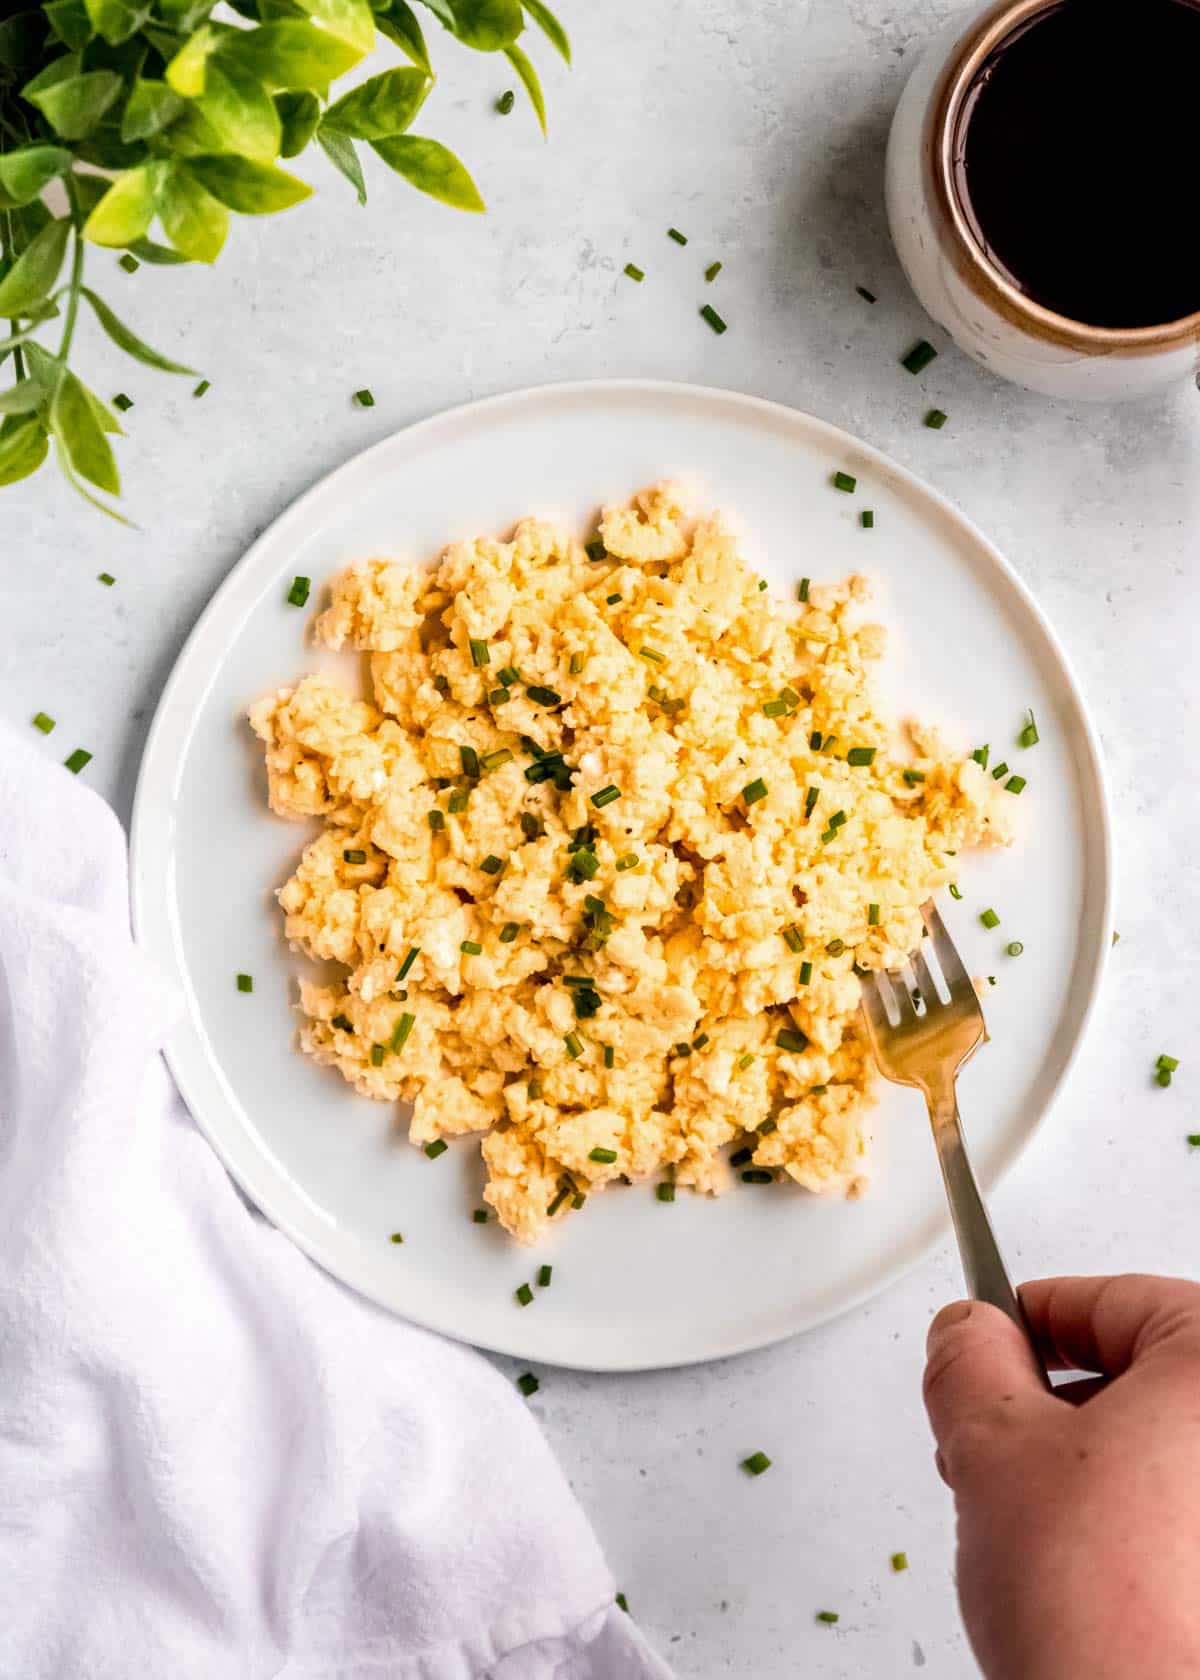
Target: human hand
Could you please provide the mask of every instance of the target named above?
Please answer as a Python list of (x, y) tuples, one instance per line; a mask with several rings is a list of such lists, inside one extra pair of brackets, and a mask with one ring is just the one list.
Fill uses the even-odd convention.
[(958, 1522), (957, 1570), (960, 1605), (972, 1645), (987, 1680), (1200, 1680), (1200, 1286), (1189, 1281), (1130, 1276), (1041, 1280), (1020, 1290), (1022, 1303), (1048, 1367), (1104, 1373), (1048, 1394), (1020, 1331), (1002, 1312), (981, 1302), (956, 1302), (937, 1315), (929, 1332), (925, 1400), (938, 1446), (938, 1468), (955, 1495)]

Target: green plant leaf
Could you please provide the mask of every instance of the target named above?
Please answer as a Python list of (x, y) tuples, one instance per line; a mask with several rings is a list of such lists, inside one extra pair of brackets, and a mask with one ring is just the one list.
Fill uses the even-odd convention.
[(185, 110), (185, 100), (163, 81), (137, 78), (124, 107), (120, 132), (121, 139), (128, 143), (148, 139), (168, 128)]
[(93, 392), (85, 388), (87, 400), (103, 432), (113, 435), (125, 435), (114, 411)]
[(514, 42), (523, 29), (524, 23), (520, 0), (447, 0), (454, 19), (454, 34), (466, 45), (480, 51), (497, 51)]
[(88, 218), (83, 231), (85, 238), (98, 245), (117, 248), (125, 247), (148, 232), (156, 211), (158, 188), (162, 173), (162, 165), (157, 162), (128, 171), (117, 178)]
[(185, 264), (193, 259), (178, 251), (146, 239), (141, 239), (131, 242), (128, 249), (141, 262), (153, 265), (169, 266)]
[(311, 139), (321, 118), (321, 105), (312, 93), (300, 91), (285, 91), (275, 95), (275, 103), (281, 125), (280, 155), (284, 158), (291, 158), (302, 152)]
[(68, 171), (72, 162), (72, 154), (64, 148), (43, 144), (33, 144), (0, 155), (0, 196), (7, 198), (11, 206), (27, 204), (39, 197), (43, 189), (51, 179)]
[(56, 35), (71, 49), (81, 49), (92, 38), (93, 28), (84, 0), (52, 0), (43, 7), (45, 15)]
[(70, 220), (63, 218), (52, 222), (42, 230), (22, 253), (0, 284), (0, 317), (13, 318), (30, 314), (35, 306), (43, 302), (51, 291), (58, 276), (65, 255), (70, 229)]
[(0, 340), (0, 359), (19, 346), (27, 346), (30, 351), (41, 348), (34, 343), (35, 335), (41, 328), (45, 321), (58, 316), (59, 310), (53, 306), (46, 310), (39, 312), (30, 324), (6, 338)]
[(78, 140), (90, 133), (119, 96), (124, 85), (121, 77), (111, 70), (96, 70), (69, 77), (30, 93), (28, 87), (23, 91), (25, 97), (35, 104), (58, 135), (67, 140)]
[(206, 23), (193, 34), (183, 47), (167, 65), (165, 72), (166, 81), (175, 92), (184, 98), (198, 98), (205, 90), (208, 59), (217, 46), (219, 37), (214, 29)]
[(316, 136), (318, 143), (334, 165), (355, 188), (360, 206), (367, 203), (366, 186), (357, 152), (351, 139), (337, 130), (326, 130), (323, 125), (318, 128)]
[(509, 60), (525, 88), (538, 120), (542, 133), (546, 134), (546, 117), (544, 100), (539, 80), (533, 65), (523, 50), (514, 45), (504, 48), (504, 55)]
[(356, 138), (372, 141), (403, 133), (415, 118), (433, 84), (432, 78), (416, 68), (393, 69), (371, 78), (350, 91), (326, 111), (323, 122), (326, 129), (335, 128)]
[(0, 486), (6, 486), (31, 476), (43, 463), (48, 452), (47, 434), (43, 423), (38, 417), (24, 418), (10, 415), (0, 426)]
[(65, 368), (60, 376), (50, 413), (50, 426), (74, 472), (100, 489), (114, 495), (120, 495), (120, 480), (114, 456), (88, 391), (74, 374)]
[(124, 352), (140, 362), (164, 372), (196, 377), (196, 370), (173, 361), (153, 349), (122, 323), (107, 304), (91, 288), (83, 287), (82, 294), (90, 304), (107, 336)]
[(269, 163), (278, 155), (281, 141), (281, 125), (272, 99), (260, 82), (239, 63), (214, 58), (208, 63), (204, 94), (195, 102), (199, 112), (219, 137), (220, 149)]
[(74, 186), (81, 210), (88, 215), (104, 197), (112, 184), (108, 176), (98, 174), (77, 172), (74, 177)]
[(271, 165), (264, 165), (245, 158), (230, 156), (195, 158), (184, 166), (219, 202), (242, 214), (269, 214), (284, 210), (311, 196), (312, 189), (307, 183)]
[[(35, 102), (35, 96), (46, 89), (64, 81), (78, 76), (82, 69), (83, 60), (81, 51), (72, 51), (51, 60), (21, 88), (21, 97)], [(0, 26), (0, 59), (2, 59), (2, 38), (4, 26)]]
[(361, 53), (369, 52), (374, 45), (375, 35), (373, 15), (366, 0), (296, 0), (296, 4), (319, 26), (359, 49)]
[(435, 140), (411, 136), (398, 136), (372, 143), (373, 148), (386, 164), (420, 190), (452, 207), (467, 211), (482, 212), (486, 207), (470, 175), (455, 154)]
[(377, 12), (375, 17), (376, 27), (395, 44), (420, 68), (432, 75), (432, 69), (424, 36), (418, 20), (407, 0), (391, 0), (391, 4), (382, 12)]
[(571, 51), (569, 39), (565, 30), (550, 8), (540, 0), (521, 0), (525, 10), (550, 41), (569, 66), (571, 62)]
[(422, 0), (423, 4), (433, 13), (447, 30), (453, 33), (456, 27), (456, 20), (449, 0)]
[(135, 6), (124, 0), (85, 0), (87, 12), (93, 27), (110, 45), (118, 45), (129, 39), (147, 20), (152, 12), (149, 5)]
[(45, 393), (39, 378), (27, 377), (0, 393), (0, 416), (22, 415), (36, 411), (44, 399)]
[(362, 57), (362, 50), (346, 40), (300, 19), (270, 22), (254, 29), (234, 32), (223, 40), (217, 55), (217, 62), (235, 61), (266, 86), (275, 89), (303, 89), (322, 91), (334, 80), (352, 68)]
[(227, 149), (218, 133), (202, 115), (198, 106), (193, 102), (186, 102), (184, 112), (163, 136), (166, 145), (173, 152), (181, 156), (209, 155), (221, 152)]
[(175, 165), (168, 173), (159, 194), (159, 215), (163, 226), (173, 245), (188, 258), (208, 263), (214, 262), (224, 243), (228, 229), (228, 211), (181, 165)]

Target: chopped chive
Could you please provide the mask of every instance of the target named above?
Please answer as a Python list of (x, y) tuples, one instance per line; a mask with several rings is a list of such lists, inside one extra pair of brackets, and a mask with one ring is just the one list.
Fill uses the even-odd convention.
[(734, 1152), (729, 1159), (729, 1165), (736, 1168), (747, 1164), (753, 1159), (753, 1150), (748, 1147), (743, 1147)]
[(802, 603), (809, 603), (811, 580), (805, 576), (799, 582), (796, 593), (798, 601)]
[(901, 360), (901, 365), (914, 376), (920, 373), (936, 358), (938, 352), (928, 341), (921, 339), (912, 348)]
[(736, 1064), (739, 1070), (743, 1071), (750, 1067), (755, 1059), (753, 1053), (744, 1053), (738, 1060)]
[(393, 1054), (397, 1054), (401, 1051), (409, 1036), (415, 1023), (415, 1015), (406, 1012), (402, 1014), (396, 1025), (389, 1042), (389, 1047)]
[(564, 1036), (564, 1044), (569, 1058), (573, 1060), (578, 1059), (582, 1053), (582, 1043), (577, 1034), (572, 1032)]
[(799, 983), (803, 985), (807, 985), (811, 983), (813, 968), (812, 961), (806, 960), (801, 965), (799, 973)]
[(822, 833), (820, 838), (822, 844), (830, 844), (837, 836), (838, 831), (836, 827), (830, 826)]
[(487, 701), (493, 707), (507, 703), (513, 698), (509, 688), (499, 687), (488, 692)]
[(515, 91), (508, 88), (495, 102), (495, 109), (498, 114), (507, 115), (513, 110), (515, 103)]
[(120, 257), (119, 261), (119, 265), (126, 273), (131, 274), (136, 273), (141, 266), (136, 258), (127, 252)]
[(538, 1287), (549, 1287), (552, 1275), (552, 1266), (547, 1264), (540, 1267), (537, 1278)]
[(375, 400), (373, 394), (369, 388), (362, 388), (354, 393), (353, 400), (356, 405), (362, 408), (370, 408), (374, 406)]
[(511, 750), (505, 746), (480, 756), (480, 768), (483, 773), (489, 773), (512, 761), (514, 756)]
[(827, 1610), (823, 1610), (816, 1613), (816, 1620), (827, 1625), (833, 1625), (839, 1622), (839, 1613)]
[(638, 866), (640, 860), (637, 854), (630, 852), (623, 855), (616, 860), (615, 868), (619, 872), (623, 872)]
[(1006, 948), (1007, 954), (1011, 957), (1018, 957), (1023, 953), (1024, 947), (1022, 942), (1018, 941), (1013, 941), (1008, 944)]
[(465, 954), (474, 955), (482, 954), (482, 945), (475, 941), (469, 940), (465, 940), (460, 943), (460, 951)]
[(447, 813), (452, 814), (460, 814), (468, 809), (469, 789), (456, 789), (451, 793), (447, 806)]
[(668, 237), (681, 246), (685, 246), (688, 242), (687, 237), (674, 227), (670, 227), (667, 231)]
[(753, 1168), (742, 1171), (740, 1175), (742, 1182), (749, 1184), (764, 1184), (773, 1182), (773, 1173), (766, 1169)]
[(1029, 710), (1026, 715), (1028, 720), (1022, 728), (1018, 737), (1018, 745), (1025, 750), (1039, 743), (1040, 738), (1033, 712)]
[(925, 782), (927, 778), (926, 772), (906, 768), (903, 772), (903, 779), (908, 786), (913, 787)]
[(331, 1026), (339, 1030), (353, 1034), (354, 1030), (352, 1022), (343, 1014), (340, 1013), (333, 1016), (331, 1020)]
[(84, 769), (91, 760), (93, 755), (85, 749), (77, 748), (64, 760), (65, 767), (73, 774), (77, 774)]
[(761, 709), (764, 715), (771, 718), (787, 715), (788, 707), (785, 701), (780, 699), (763, 703)]
[(849, 766), (856, 767), (870, 766), (874, 761), (877, 749), (873, 747), (854, 747), (848, 752), (846, 761)]
[(624, 597), (619, 593), (612, 593), (606, 597), (606, 604), (611, 605), (620, 603)]
[(747, 806), (762, 800), (767, 796), (768, 790), (765, 781), (761, 778), (757, 778), (742, 789), (742, 797)]
[(698, 311), (716, 334), (721, 335), (727, 330), (727, 324), (711, 305), (706, 304)]
[(877, 903), (869, 903), (868, 908), (868, 926), (878, 926), (880, 923), (880, 905)]
[(480, 668), (490, 663), (490, 649), (486, 639), (478, 638), (469, 638), (469, 649), (472, 663), (476, 668)]
[(432, 677), (433, 686), (445, 699), (451, 696), (451, 686), (448, 680), (444, 674), (438, 673)]
[(822, 740), (822, 734), (818, 731), (813, 731), (810, 735), (809, 744), (810, 748), (813, 752), (817, 752), (821, 750)]
[(607, 1068), (612, 1068), (615, 1063), (615, 1052), (614, 1048), (610, 1043), (603, 1046), (603, 1065)]
[(860, 511), (860, 523), (862, 528), (866, 529), (870, 529), (874, 528), (875, 520), (875, 515), (873, 510), (865, 509)]
[(370, 1061), (373, 1066), (377, 1067), (382, 1066), (386, 1053), (386, 1048), (382, 1043), (377, 1043), (371, 1046), (370, 1053)]
[(951, 897), (960, 902), (963, 896), (959, 888), (956, 883), (949, 883), (949, 890)]
[(843, 826), (847, 820), (846, 814), (843, 810), (839, 810), (832, 815), (829, 820), (829, 826), (835, 830)]
[(527, 1398), (536, 1393), (540, 1386), (539, 1381), (533, 1373), (527, 1371), (519, 1376), (516, 1380), (516, 1385), (523, 1396)]
[(699, 1050), (709, 1043), (710, 1039), (708, 1034), (701, 1032), (692, 1042), (692, 1046), (693, 1050)]
[(838, 738), (835, 734), (827, 734), (824, 739), (822, 750), (826, 755), (830, 754)]
[(1191, 1147), (1196, 1148), (1200, 1148), (1200, 1134), (1188, 1134), (1186, 1140)]
[(543, 1089), (539, 1080), (532, 1078), (527, 1083), (527, 1093), (529, 1100), (540, 1100), (543, 1094)]
[(810, 817), (818, 802), (820, 794), (820, 790), (816, 786), (811, 786), (806, 790), (805, 805), (805, 816), (806, 820)]
[(527, 839), (536, 839), (544, 833), (544, 826), (540, 818), (534, 813), (526, 811), (521, 811), (519, 820), (522, 831)]
[(991, 907), (980, 914), (980, 921), (983, 926), (988, 929), (993, 929), (1000, 925), (1000, 919), (997, 913)]
[(541, 685), (532, 685), (527, 687), (526, 692), (528, 698), (540, 705), (551, 707), (561, 704), (561, 695), (551, 688)]
[(624, 1612), (629, 1613), (629, 1607), (625, 1592), (618, 1591), (615, 1595), (615, 1602)]
[(614, 785), (610, 784), (591, 796), (591, 803), (597, 808), (602, 808), (621, 797), (621, 790)]
[(588, 1160), (600, 1164), (612, 1164), (617, 1161), (618, 1155), (616, 1150), (598, 1146), (589, 1151)]
[(239, 972), (236, 976), (236, 986), (239, 993), (251, 993), (253, 990), (253, 979), (251, 975)]
[(116, 580), (112, 573), (105, 572), (98, 574), (97, 580), (106, 586), (110, 587), (114, 585)]
[(447, 1150), (448, 1146), (444, 1139), (437, 1139), (427, 1143), (423, 1147), (423, 1151), (428, 1159), (436, 1159)]
[(768, 585), (766, 580), (759, 580), (757, 587), (759, 592), (766, 592)]
[(1013, 775), (1005, 784), (1005, 790), (1015, 795), (1019, 795), (1026, 786), (1026, 779), (1017, 775)]
[(1165, 1088), (1170, 1086), (1172, 1082), (1173, 1076), (1171, 1071), (1165, 1068), (1160, 1068), (1156, 1071), (1155, 1078), (1158, 1085)]
[(192, 394), (194, 399), (198, 399), (203, 397), (211, 387), (210, 381), (206, 379), (202, 379), (195, 387)]
[(1172, 1074), (1179, 1069), (1180, 1063), (1178, 1059), (1168, 1055), (1163, 1054), (1158, 1057), (1156, 1061), (1156, 1069), (1164, 1070)]
[(115, 395), (112, 400), (112, 406), (121, 412), (126, 412), (134, 406), (133, 400), (126, 393), (122, 392)]
[(839, 470), (833, 474), (832, 484), (835, 489), (844, 493), (853, 493), (856, 488), (857, 481), (855, 477), (843, 471)]
[(420, 947), (414, 946), (409, 948), (397, 973), (396, 978), (397, 983), (401, 983), (408, 975), (420, 951)]
[(490, 875), (495, 875), (501, 872), (504, 866), (504, 861), (500, 858), (493, 854), (489, 854), (481, 862), (479, 866), (482, 871)]
[(473, 1222), (479, 1224), (485, 1224), (489, 1222), (490, 1217), (489, 1210), (481, 1207), (474, 1210), (472, 1216)]
[(784, 1028), (777, 1033), (775, 1039), (776, 1046), (786, 1052), (800, 1054), (807, 1048), (809, 1041), (806, 1035), (797, 1029), (791, 1028)]
[(480, 772), (480, 763), (477, 751), (471, 745), (460, 745), (459, 749), (461, 766), (463, 774), (472, 779), (478, 779)]
[(445, 831), (445, 816), (439, 807), (428, 810), (427, 819), (430, 829), (435, 832)]
[(833, 957), (837, 957), (844, 953), (846, 948), (843, 940), (838, 937), (828, 942), (825, 948), (825, 953)]
[(754, 1476), (760, 1475), (770, 1467), (772, 1461), (766, 1454), (757, 1450), (741, 1462), (741, 1467), (750, 1474)]
[(582, 654), (576, 653), (571, 655), (569, 662), (568, 671), (570, 675), (576, 675), (582, 672), (584, 664), (584, 659)]
[(991, 772), (994, 780), (1000, 781), (1008, 774), (1009, 770), (1007, 763), (1002, 761)]
[(307, 602), (311, 587), (309, 578), (302, 576), (296, 576), (286, 597), (288, 603), (297, 607), (303, 607)]
[(639, 651), (639, 656), (654, 664), (660, 664), (664, 663), (664, 656), (659, 652), (648, 647), (642, 647)]
[(781, 930), (781, 936), (789, 950), (799, 954), (803, 947), (803, 938), (798, 928), (793, 924)]
[(800, 695), (792, 688), (786, 686), (779, 692), (779, 699), (782, 700), (789, 709), (795, 709), (800, 703)]
[(723, 266), (722, 261), (715, 261), (705, 269), (705, 281), (711, 283), (721, 271)]
[(607, 552), (604, 544), (601, 538), (597, 537), (590, 540), (585, 546), (585, 553), (590, 561), (597, 562), (605, 560)]
[(513, 942), (516, 938), (520, 930), (520, 925), (515, 922), (509, 922), (504, 925), (499, 934), (499, 943), (506, 944)]
[(810, 1096), (819, 1096), (824, 1095), (827, 1091), (829, 1087), (825, 1084), (819, 1084), (812, 1087), (810, 1091)]
[(987, 976), (988, 985), (995, 986), (997, 982), (995, 976)]
[(869, 303), (873, 304), (878, 301), (876, 295), (863, 286), (859, 285), (856, 288), (856, 293)]
[(522, 1306), (526, 1306), (532, 1302), (533, 1298), (533, 1292), (529, 1285), (523, 1283), (514, 1293), (516, 1301)]
[(639, 283), (643, 281), (645, 277), (643, 270), (631, 261), (625, 265), (624, 272), (627, 277), (634, 281)]
[(667, 1181), (662, 1181), (656, 1187), (655, 1194), (658, 1201), (671, 1204), (675, 1199), (675, 1183)]
[(583, 1207), (587, 1198), (586, 1193), (580, 1192), (576, 1192), (573, 1196), (571, 1202), (572, 1209), (577, 1210)]
[(907, 1554), (902, 1550), (891, 1555), (890, 1561), (893, 1572), (905, 1572), (909, 1567)]
[(520, 681), (520, 673), (516, 667), (509, 665), (501, 669), (497, 674), (497, 681), (507, 688)]
[(343, 849), (343, 858), (346, 863), (353, 865), (361, 865), (366, 863), (367, 855), (364, 850), (356, 849)]
[(971, 756), (973, 760), (979, 764), (982, 769), (986, 770), (988, 766), (989, 752), (989, 746), (985, 744), (983, 747), (975, 749)]
[(768, 1117), (759, 1124), (756, 1130), (759, 1136), (765, 1136), (778, 1130), (777, 1122), (774, 1118)]
[(681, 1041), (674, 1044), (673, 1053), (677, 1056), (683, 1058), (691, 1057), (692, 1052), (692, 1047), (687, 1041)]
[(53, 731), (57, 721), (44, 712), (37, 712), (32, 719), (33, 726), (41, 732), (47, 735)]
[(930, 429), (941, 429), (946, 425), (948, 417), (944, 411), (934, 408), (927, 413), (924, 420), (924, 425)]

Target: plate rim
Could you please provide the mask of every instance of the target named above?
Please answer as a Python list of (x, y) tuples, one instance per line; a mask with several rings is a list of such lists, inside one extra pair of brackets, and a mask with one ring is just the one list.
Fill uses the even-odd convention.
[[(455, 426), (498, 409), (512, 409), (556, 397), (664, 396), (724, 404), (802, 426), (844, 452), (850, 449), (933, 508), (983, 554), (1040, 628), (1080, 723), (1083, 766), (1093, 780), (1100, 821), (1092, 840), (1103, 876), (1096, 949), (1086, 953), (1086, 992), (1073, 1041), (1031, 1125), (1006, 1144), (979, 1175), (984, 1194), (995, 1192), (1042, 1129), (1062, 1096), (1092, 1026), (1110, 952), (1104, 936), (1113, 919), (1115, 838), (1109, 784), (1097, 730), (1070, 656), (1034, 593), (997, 545), (948, 496), (873, 444), (803, 409), (728, 387), (662, 379), (609, 377), (542, 382), (459, 403), (401, 426), (323, 474), (276, 515), (226, 573), (196, 619), (163, 684), (141, 754), (129, 825), (130, 916), (135, 942), (158, 960), (148, 901), (151, 892), (143, 842), (152, 803), (171, 789), (170, 777), (158, 763), (162, 738), (172, 725), (177, 692), (187, 684), (210, 624), (283, 528), (372, 459), (421, 434)], [(442, 1321), (439, 1314), (401, 1306), (326, 1253), (261, 1191), (252, 1172), (237, 1166), (190, 1097), (185, 1042), (200, 1039), (200, 1029), (188, 1007), (160, 1048), (188, 1113), (232, 1180), (254, 1206), (312, 1262), (358, 1295), (413, 1324), (491, 1353), (534, 1358), (548, 1367), (610, 1373), (684, 1368), (768, 1347), (809, 1332), (849, 1314), (908, 1276), (944, 1243), (953, 1228), (948, 1207), (939, 1211), (927, 1237), (870, 1283), (848, 1293), (834, 1308), (798, 1312), (778, 1333), (727, 1336), (700, 1354), (680, 1354), (658, 1359), (551, 1357), (522, 1352), (519, 1337), (474, 1339)], [(173, 961), (167, 972), (186, 996)]]

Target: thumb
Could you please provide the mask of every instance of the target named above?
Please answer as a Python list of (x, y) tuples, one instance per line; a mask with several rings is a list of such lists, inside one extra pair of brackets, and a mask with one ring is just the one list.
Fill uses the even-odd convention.
[(938, 1466), (952, 1488), (975, 1469), (994, 1461), (1053, 1405), (1024, 1333), (997, 1307), (978, 1301), (960, 1301), (943, 1308), (930, 1326), (924, 1384), (924, 1399), (938, 1448)]

